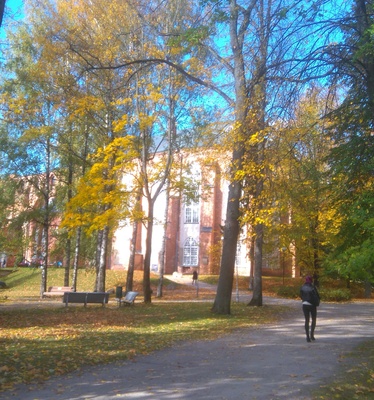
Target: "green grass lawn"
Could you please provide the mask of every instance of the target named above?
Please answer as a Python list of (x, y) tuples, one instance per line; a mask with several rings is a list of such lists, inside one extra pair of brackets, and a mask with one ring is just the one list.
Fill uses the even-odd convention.
[[(40, 300), (40, 269), (21, 268), (6, 275), (4, 270), (0, 270), (0, 280), (6, 282), (8, 288), (0, 290), (0, 344), (1, 348), (0, 371), (0, 391), (10, 389), (17, 383), (32, 383), (44, 380), (50, 377), (79, 369), (84, 365), (91, 365), (129, 359), (139, 354), (146, 354), (181, 341), (203, 339), (212, 339), (236, 329), (272, 322), (289, 309), (277, 306), (249, 307), (242, 303), (232, 303), (232, 316), (220, 316), (210, 313), (211, 301), (191, 302), (196, 300), (196, 289), (165, 280), (163, 298), (147, 305), (141, 302), (142, 277), (140, 272), (135, 273), (134, 290), (141, 292), (134, 307), (118, 307), (113, 300), (104, 308), (98, 305), (89, 305), (86, 309), (81, 305), (63, 306), (61, 299), (52, 299), (53, 307), (46, 307), (52, 301), (47, 299)], [(316, 393), (315, 399), (367, 399), (374, 398), (372, 390), (374, 386), (374, 340), (354, 353), (355, 367), (349, 371), (342, 371), (341, 377)], [(107, 271), (106, 290), (125, 285), (127, 274), (123, 271)], [(81, 270), (79, 274), (77, 291), (92, 291), (95, 277), (93, 272)], [(264, 295), (276, 295), (284, 285), (280, 278), (263, 278)], [(48, 286), (63, 286), (64, 269), (50, 268), (48, 272)], [(287, 292), (294, 297), (300, 285), (300, 280), (286, 280)], [(198, 300), (213, 300), (215, 292), (211, 290), (199, 290)], [(218, 278), (200, 276), (200, 280), (215, 284)], [(247, 289), (247, 278), (241, 278), (239, 284), (242, 291)], [(152, 276), (152, 289), (156, 294), (157, 276)]]
[(374, 399), (374, 340), (371, 340), (362, 344), (356, 348), (354, 352), (349, 355), (352, 361), (350, 367), (342, 372), (332, 381), (315, 391), (314, 396), (314, 400), (331, 400), (335, 399), (344, 400), (370, 400)]
[(271, 322), (285, 310), (281, 307), (248, 307), (242, 303), (234, 303), (232, 316), (217, 316), (210, 312), (211, 303), (203, 302), (162, 302), (150, 305), (138, 303), (131, 307), (118, 307), (114, 305), (105, 307), (91, 305), (85, 308), (81, 305), (65, 307), (34, 309), (16, 309), (0, 310), (0, 344), (1, 348), (0, 371), (0, 389), (8, 389), (18, 382), (33, 382), (46, 379), (53, 375), (62, 374), (79, 369), (82, 365), (107, 363), (113, 361), (130, 359), (136, 355), (149, 353), (181, 341), (201, 339), (211, 339), (230, 332), (234, 329)]

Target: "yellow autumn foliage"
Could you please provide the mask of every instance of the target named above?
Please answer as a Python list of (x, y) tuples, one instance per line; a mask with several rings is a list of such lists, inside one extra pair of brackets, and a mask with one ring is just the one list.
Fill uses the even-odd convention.
[(122, 181), (123, 173), (131, 171), (135, 165), (134, 161), (137, 155), (133, 145), (133, 137), (127, 135), (126, 137), (116, 138), (107, 146), (98, 150), (96, 154), (92, 156), (93, 164), (91, 168), (80, 181), (77, 189), (77, 193), (68, 204), (61, 226), (71, 230), (80, 226), (82, 227), (90, 234), (97, 230), (103, 229), (106, 226), (115, 227), (120, 219), (122, 220), (131, 215), (132, 209), (132, 205), (135, 204), (133, 188)]

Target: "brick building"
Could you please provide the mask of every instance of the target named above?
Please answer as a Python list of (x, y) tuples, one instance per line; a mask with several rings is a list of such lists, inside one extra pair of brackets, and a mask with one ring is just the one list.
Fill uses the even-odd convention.
[[(222, 174), (222, 163), (213, 162), (208, 165), (197, 158), (193, 163), (193, 174), (199, 183), (199, 195), (196, 201), (189, 202), (182, 196), (175, 194), (170, 194), (167, 213), (165, 251), (165, 274), (171, 274), (175, 272), (191, 274), (195, 269), (201, 274), (217, 274), (219, 269), (221, 246), (222, 227), (225, 223), (228, 188), (229, 183)], [(130, 243), (132, 235), (132, 226), (129, 224), (116, 231), (113, 240), (111, 252), (111, 269), (127, 269), (130, 255)], [(156, 201), (155, 208), (155, 222), (153, 232), (151, 263), (151, 271), (158, 272), (159, 256), (162, 247), (164, 235), (166, 199), (166, 193), (162, 192)], [(238, 244), (237, 261), (238, 272), (242, 275), (250, 275), (250, 263), (247, 257), (248, 251), (244, 242), (239, 240)], [(142, 269), (143, 255), (145, 251), (145, 240), (146, 232), (143, 225), (139, 223), (136, 247), (136, 254), (135, 269)], [(147, 208), (143, 200), (144, 210)]]

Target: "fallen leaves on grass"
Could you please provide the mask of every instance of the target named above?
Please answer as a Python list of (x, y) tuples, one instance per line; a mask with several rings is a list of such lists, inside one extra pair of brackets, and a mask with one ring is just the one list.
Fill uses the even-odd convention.
[(343, 371), (342, 369), (341, 375), (334, 381), (322, 387), (323, 395), (317, 392), (314, 397), (316, 399), (326, 399), (337, 398), (341, 400), (365, 400), (374, 398), (374, 375), (373, 371), (374, 361), (374, 339), (361, 345), (355, 349), (354, 353), (345, 355), (347, 358), (351, 358), (349, 365), (352, 366)]
[(14, 384), (23, 382), (28, 383), (42, 381), (54, 375), (64, 374), (78, 369), (84, 365), (103, 364), (114, 361), (130, 359), (139, 354), (145, 354), (171, 345), (177, 341), (212, 338), (228, 333), (236, 328), (267, 322), (274, 319), (280, 309), (276, 307), (251, 308), (239, 303), (232, 306), (233, 316), (219, 316), (211, 313), (209, 303), (161, 303), (156, 305), (138, 304), (134, 307), (120, 308), (90, 306), (86, 308), (82, 307), (75, 307), (52, 309), (36, 309), (5, 311), (0, 312), (0, 345), (2, 349), (2, 357), (0, 361), (0, 390), (10, 389)]

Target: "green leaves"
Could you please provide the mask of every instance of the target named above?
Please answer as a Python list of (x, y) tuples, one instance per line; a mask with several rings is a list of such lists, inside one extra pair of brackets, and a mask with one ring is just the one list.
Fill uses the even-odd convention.
[(190, 28), (183, 31), (178, 37), (170, 39), (169, 44), (171, 46), (179, 46), (177, 45), (191, 47), (201, 44), (205, 39), (209, 37), (209, 28), (206, 26), (200, 26), (196, 28)]

